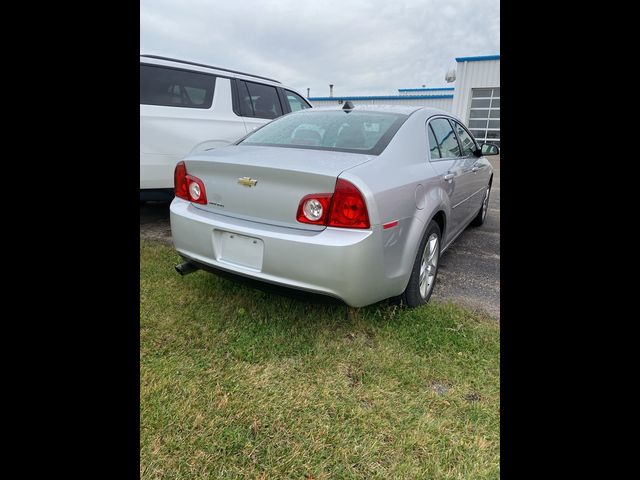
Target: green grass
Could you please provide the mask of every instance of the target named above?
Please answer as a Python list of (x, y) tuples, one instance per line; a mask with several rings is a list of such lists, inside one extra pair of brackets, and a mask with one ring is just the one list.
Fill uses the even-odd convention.
[(373, 478), (478, 479), (499, 477), (499, 322), (450, 304), (431, 304), (411, 311), (384, 302), (360, 310), (337, 305), (315, 305), (250, 289), (201, 271), (182, 278), (172, 268), (180, 259), (172, 249), (155, 243), (141, 242), (140, 324), (141, 448), (141, 478), (192, 479), (204, 478), (309, 479)]

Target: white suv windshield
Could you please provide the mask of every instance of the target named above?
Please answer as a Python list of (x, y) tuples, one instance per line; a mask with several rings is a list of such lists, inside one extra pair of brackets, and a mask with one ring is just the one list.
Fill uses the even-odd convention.
[(254, 145), (326, 150), (370, 154), (377, 155), (383, 151), (408, 116), (403, 114), (357, 111), (315, 111), (310, 109), (293, 114), (289, 114), (273, 121), (251, 134), (238, 144), (243, 145)]

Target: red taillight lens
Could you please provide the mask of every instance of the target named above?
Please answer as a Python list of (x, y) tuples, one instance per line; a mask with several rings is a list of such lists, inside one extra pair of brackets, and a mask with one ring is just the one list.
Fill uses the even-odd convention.
[(180, 161), (176, 166), (174, 172), (174, 178), (175, 196), (186, 200), (190, 200), (188, 189), (187, 173), (186, 168), (184, 161)]
[(336, 227), (366, 229), (370, 227), (366, 204), (360, 191), (352, 183), (338, 178), (334, 193), (322, 193), (306, 195), (300, 202), (297, 212), (297, 220), (302, 223), (331, 226)]
[(307, 195), (300, 201), (297, 213), (297, 220), (302, 223), (321, 225), (325, 225), (329, 209), (329, 205), (331, 200), (332, 194), (328, 193), (320, 193)]
[(187, 174), (186, 166), (184, 161), (180, 161), (176, 166), (174, 173), (175, 196), (194, 203), (207, 205), (207, 201), (205, 188), (203, 182), (197, 177)]
[(363, 195), (353, 184), (343, 179), (339, 178), (336, 183), (336, 187), (332, 199), (327, 226), (337, 227), (365, 229), (370, 227), (367, 208)]

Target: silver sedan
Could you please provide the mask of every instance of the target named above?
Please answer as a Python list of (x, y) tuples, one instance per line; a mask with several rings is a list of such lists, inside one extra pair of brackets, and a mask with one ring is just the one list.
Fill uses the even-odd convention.
[(185, 262), (175, 267), (182, 275), (199, 269), (229, 273), (277, 285), (335, 297), (356, 308), (391, 297), (401, 296), (404, 303), (412, 307), (427, 303), (435, 286), (440, 255), (468, 225), (482, 225), (486, 215), (493, 174), (492, 168), (485, 156), (498, 153), (498, 147), (488, 144), (478, 145), (460, 120), (443, 111), (428, 108), (379, 106), (355, 107), (348, 102), (343, 108), (310, 109), (290, 114), (270, 122), (234, 144), (187, 157), (175, 169), (175, 197), (169, 209), (174, 246)]

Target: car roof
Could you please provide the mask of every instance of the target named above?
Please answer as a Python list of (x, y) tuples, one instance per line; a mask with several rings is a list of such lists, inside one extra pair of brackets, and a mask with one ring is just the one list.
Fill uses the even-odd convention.
[(277, 80), (266, 77), (219, 67), (217, 67), (205, 64), (190, 61), (172, 58), (155, 55), (145, 54), (140, 54), (141, 60), (144, 58), (147, 59), (159, 60), (163, 62), (168, 62), (199, 67), (202, 67), (219, 71), (224, 72), (256, 78), (276, 83), (281, 84), (281, 82)]

